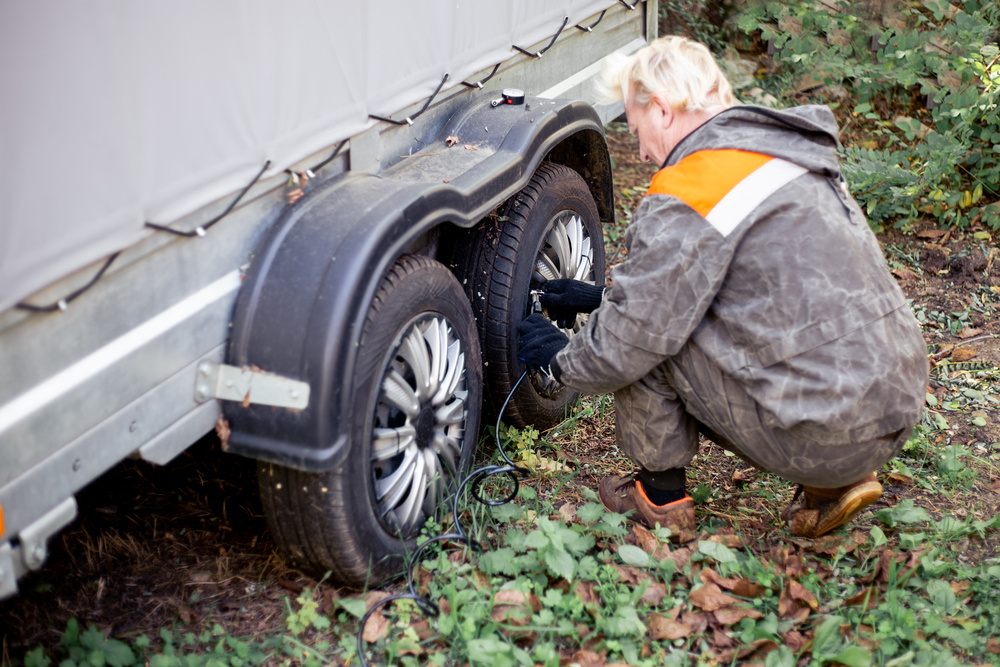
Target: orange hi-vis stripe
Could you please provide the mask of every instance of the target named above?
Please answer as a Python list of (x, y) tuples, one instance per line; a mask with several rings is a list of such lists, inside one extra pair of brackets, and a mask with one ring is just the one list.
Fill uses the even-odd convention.
[(696, 211), (726, 237), (754, 209), (778, 189), (808, 170), (789, 162), (766, 155), (733, 149), (699, 151), (684, 158), (675, 165), (663, 168), (654, 177), (646, 195), (667, 195), (679, 199)]

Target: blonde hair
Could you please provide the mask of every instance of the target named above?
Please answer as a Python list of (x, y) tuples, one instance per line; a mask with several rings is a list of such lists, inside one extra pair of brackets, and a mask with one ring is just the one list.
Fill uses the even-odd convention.
[(732, 107), (735, 103), (732, 87), (707, 48), (702, 44), (681, 36), (666, 36), (658, 39), (629, 56), (614, 54), (606, 59), (597, 84), (597, 95), (608, 103), (627, 102), (631, 100), (642, 106), (648, 105), (655, 93), (664, 96), (674, 109), (692, 112), (704, 111), (717, 106)]

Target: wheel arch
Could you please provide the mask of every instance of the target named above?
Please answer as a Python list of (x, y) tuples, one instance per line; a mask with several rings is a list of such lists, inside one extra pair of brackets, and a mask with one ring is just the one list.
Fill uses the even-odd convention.
[[(581, 173), (594, 191), (603, 219), (605, 210), (613, 214), (610, 162), (600, 120), (593, 108), (581, 101), (528, 99), (525, 108), (493, 108), (485, 98), (459, 108), (418, 160), (406, 160), (378, 175), (348, 172), (335, 177), (286, 210), (258, 247), (244, 280), (234, 313), (227, 362), (236, 366), (253, 367), (310, 384), (310, 405), (302, 410), (223, 401), (223, 413), (229, 425), (228, 451), (311, 472), (331, 471), (348, 455), (352, 398), (346, 388), (357, 364), (357, 347), (368, 308), (382, 279), (398, 257), (420, 246), (429, 234), (440, 234), (435, 257), (447, 264), (461, 242), (459, 231), (471, 228), (525, 185), (543, 159), (564, 162)], [(448, 139), (456, 136), (477, 149), (457, 153)]]

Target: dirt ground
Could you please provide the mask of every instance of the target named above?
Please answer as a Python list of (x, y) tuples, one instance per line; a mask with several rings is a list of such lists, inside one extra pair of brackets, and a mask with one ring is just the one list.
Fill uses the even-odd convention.
[[(286, 568), (269, 534), (259, 504), (254, 462), (221, 453), (216, 438), (208, 436), (164, 468), (133, 460), (122, 463), (79, 495), (79, 518), (51, 542), (47, 566), (22, 580), (20, 596), (0, 603), (0, 659), (19, 661), (30, 647), (56, 645), (71, 616), (84, 627), (92, 622), (111, 636), (126, 638), (168, 627), (196, 630), (218, 621), (234, 635), (253, 635), (280, 626), (283, 615), (282, 598), (310, 583), (301, 573)], [(918, 221), (911, 235), (890, 231), (879, 235), (892, 271), (916, 310), (926, 318), (925, 333), (936, 372), (947, 372), (949, 364), (980, 364), (987, 369), (1000, 369), (1000, 326), (994, 312), (1000, 299), (1000, 269), (994, 237), (982, 228), (947, 234)], [(776, 517), (788, 499), (790, 487), (705, 443), (692, 470), (692, 485), (704, 486), (711, 499), (699, 506), (699, 520), (735, 525), (762, 544), (787, 537)], [(592, 416), (579, 419), (571, 438), (559, 441), (558, 457), (577, 469), (576, 485), (592, 484), (607, 473), (628, 471), (628, 463), (614, 449), (612, 408), (607, 401), (591, 400)], [(619, 220), (626, 221), (644, 192), (655, 169), (637, 161), (635, 141), (621, 126), (608, 132), (615, 168)], [(1000, 412), (991, 403), (976, 411), (976, 424), (962, 410), (943, 415), (950, 425), (949, 443), (967, 446), (970, 452), (992, 452), (1000, 438)], [(939, 496), (921, 499), (922, 489), (902, 477), (887, 480), (882, 507), (908, 497), (938, 512), (961, 514), (969, 509)], [(996, 479), (977, 479), (982, 512), (996, 512), (1000, 503)], [(928, 387), (941, 403), (948, 401), (952, 385), (932, 379)], [(607, 249), (610, 263), (621, 260), (621, 247), (613, 242)], [(553, 482), (540, 478), (527, 481), (543, 491)], [(561, 492), (571, 501), (577, 486), (567, 485)]]

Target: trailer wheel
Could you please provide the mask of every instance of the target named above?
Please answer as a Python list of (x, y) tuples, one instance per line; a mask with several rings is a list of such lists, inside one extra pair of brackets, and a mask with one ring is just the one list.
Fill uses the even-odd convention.
[[(484, 223), (475, 245), (475, 259), (471, 262), (470, 293), (483, 347), (487, 407), (494, 418), (525, 368), (517, 358), (516, 324), (530, 312), (531, 303), (530, 292), (552, 278), (573, 278), (592, 283), (604, 281), (604, 250), (602, 226), (594, 199), (583, 178), (575, 171), (563, 165), (546, 163), (537, 170), (528, 185), (501, 208), (495, 218)], [(503, 414), (504, 422), (520, 427), (532, 425), (543, 430), (554, 426), (565, 418), (568, 407), (579, 395), (538, 372), (532, 372), (511, 399)], [(580, 315), (567, 334), (571, 335), (585, 326), (587, 315)]]
[(365, 321), (354, 382), (343, 388), (355, 397), (351, 450), (345, 462), (332, 472), (315, 474), (269, 463), (259, 464), (259, 483), (269, 526), (286, 558), (317, 579), (328, 572), (340, 583), (356, 587), (374, 585), (402, 570), (404, 552), (413, 550), (418, 533), (427, 519), (442, 510), (472, 460), (477, 439), (482, 386), (480, 346), (468, 301), (457, 280), (444, 265), (424, 257), (407, 255), (398, 261), (381, 284)]

